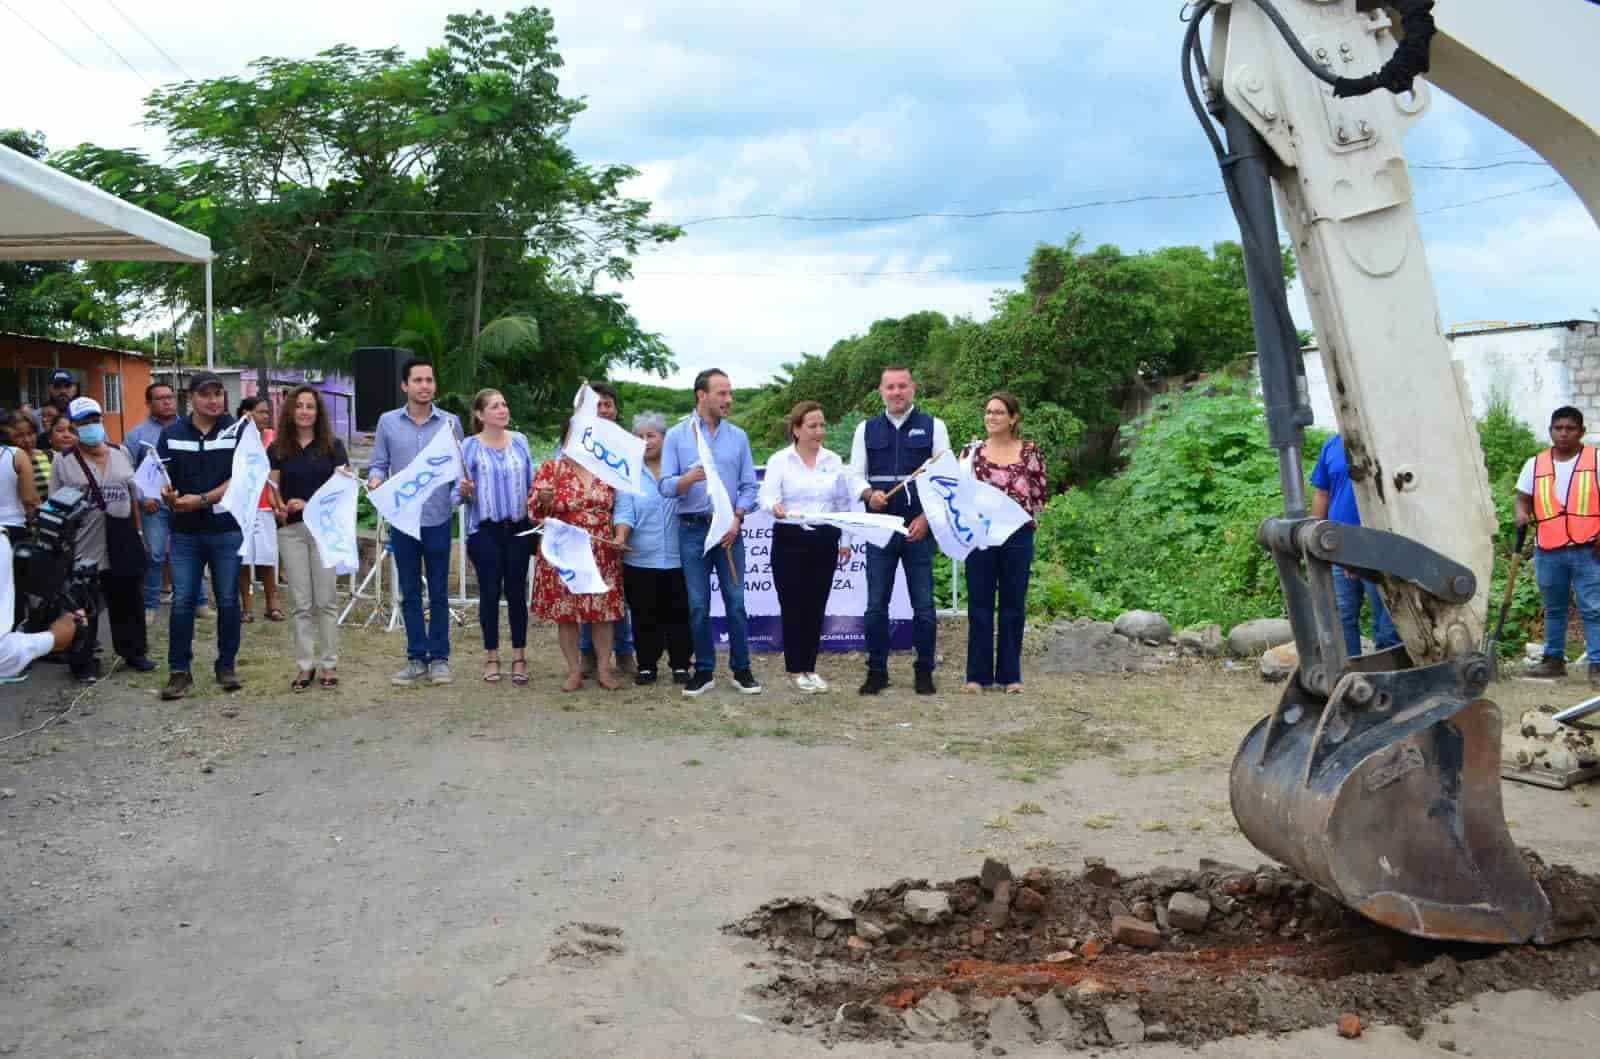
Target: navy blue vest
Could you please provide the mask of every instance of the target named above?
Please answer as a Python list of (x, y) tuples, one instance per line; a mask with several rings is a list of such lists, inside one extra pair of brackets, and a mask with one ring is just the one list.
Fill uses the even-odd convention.
[[(864, 435), (867, 459), (867, 474), (870, 487), (888, 492), (933, 456), (934, 434), (934, 417), (914, 408), (897, 430), (884, 413), (866, 421)], [(891, 498), (886, 511), (909, 520), (923, 512), (913, 484)]]

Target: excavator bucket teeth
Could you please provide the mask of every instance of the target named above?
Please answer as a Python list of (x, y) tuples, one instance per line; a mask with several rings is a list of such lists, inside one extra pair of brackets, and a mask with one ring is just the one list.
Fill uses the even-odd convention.
[(1437, 695), (1410, 702), (1381, 691), (1365, 709), (1353, 710), (1336, 697), (1325, 703), (1304, 693), (1293, 679), (1278, 712), (1254, 726), (1237, 755), (1231, 770), (1230, 795), (1235, 816), (1248, 840), (1377, 923), (1423, 938), (1488, 943), (1520, 943), (1535, 939), (1550, 921), (1550, 904), (1507, 832), (1503, 814), (1500, 784), (1501, 711), (1489, 700)]

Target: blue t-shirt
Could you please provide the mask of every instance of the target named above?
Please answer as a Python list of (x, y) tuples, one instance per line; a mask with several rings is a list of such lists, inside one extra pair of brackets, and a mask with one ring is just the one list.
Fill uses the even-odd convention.
[(1341, 436), (1336, 433), (1324, 443), (1311, 476), (1311, 483), (1315, 488), (1327, 491), (1330, 495), (1328, 520), (1354, 525), (1361, 525), (1358, 506), (1348, 473), (1345, 454)]

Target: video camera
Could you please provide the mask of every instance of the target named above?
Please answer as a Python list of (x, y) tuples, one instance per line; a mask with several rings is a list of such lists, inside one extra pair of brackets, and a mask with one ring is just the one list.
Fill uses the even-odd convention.
[[(88, 618), (95, 614), (99, 590), (98, 565), (94, 560), (79, 560), (76, 556), (77, 536), (91, 503), (83, 490), (66, 487), (48, 497), (36, 513), (32, 540), (15, 545), (14, 554), (17, 597), (25, 602), (24, 632), (44, 631), (62, 614), (81, 610)], [(81, 624), (69, 654), (84, 648), (89, 629)]]

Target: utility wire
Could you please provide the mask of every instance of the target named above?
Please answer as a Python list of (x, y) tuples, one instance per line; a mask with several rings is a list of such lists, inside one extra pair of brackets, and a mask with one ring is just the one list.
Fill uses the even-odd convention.
[(58, 51), (61, 55), (86, 72), (90, 72), (88, 67), (86, 66), (62, 46), (36, 26), (19, 12), (6, 0), (0, 0), (0, 6), (2, 6), (37, 35)]
[(149, 85), (150, 81), (117, 49), (89, 22), (74, 8), (65, 0), (59, 0), (60, 4), (74, 16), (86, 29), (110, 51), (137, 77)]
[(191, 75), (149, 34), (112, 0), (103, 0), (110, 7), (175, 69), (186, 79), (192, 81), (197, 80)]
[(1418, 216), (1424, 216), (1498, 200), (1527, 194), (1564, 185), (1562, 180), (1555, 180), (1547, 183), (1484, 197), (1451, 204), (1419, 212)]

